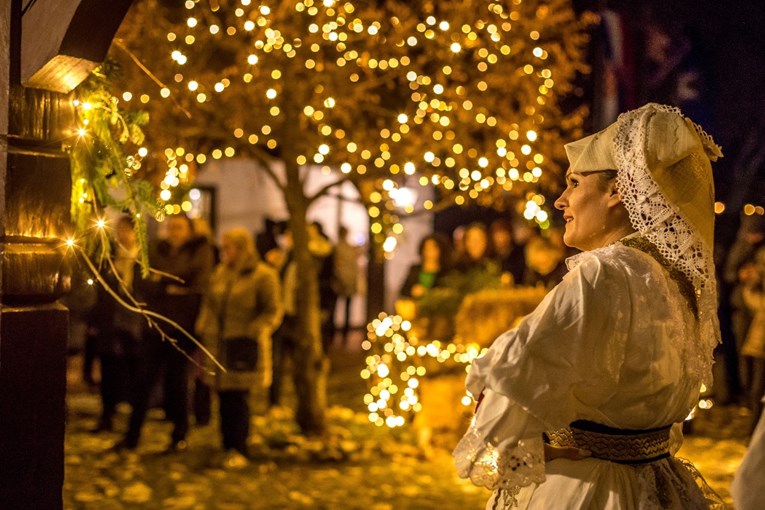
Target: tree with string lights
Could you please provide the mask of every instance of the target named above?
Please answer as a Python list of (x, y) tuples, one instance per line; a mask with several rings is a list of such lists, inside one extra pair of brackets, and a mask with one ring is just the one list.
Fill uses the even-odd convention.
[[(560, 99), (571, 92), (576, 75), (587, 71), (583, 61), (588, 20), (575, 14), (568, 0), (351, 1), (303, 0), (276, 2), (241, 0), (189, 0), (181, 7), (163, 0), (143, 0), (134, 5), (111, 53), (123, 64), (119, 96), (139, 103), (152, 119), (145, 129), (149, 148), (167, 165), (163, 188), (171, 188), (209, 159), (235, 155), (255, 159), (281, 190), (289, 212), (300, 290), (297, 305), (300, 344), (296, 357), (295, 381), (299, 402), (296, 417), (304, 433), (321, 433), (324, 429), (326, 363), (320, 340), (317, 274), (308, 247), (306, 212), (316, 199), (348, 180), (356, 184), (369, 211), (373, 239), (380, 244), (400, 231), (399, 217), (417, 212), (412, 204), (401, 210), (391, 200), (406, 183), (436, 187), (440, 202), (451, 204), (477, 203), (499, 207), (520, 199), (541, 198), (546, 185), (559, 178), (563, 141), (580, 135), (585, 109), (561, 110)], [(306, 192), (305, 181), (321, 169), (335, 176), (331, 183), (311, 195)], [(427, 200), (419, 207), (428, 211), (440, 206)]]

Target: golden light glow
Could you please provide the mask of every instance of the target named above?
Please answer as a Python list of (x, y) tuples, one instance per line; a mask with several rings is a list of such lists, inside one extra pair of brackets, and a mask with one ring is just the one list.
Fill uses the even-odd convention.
[[(480, 14), (443, 11), (425, 16), (412, 27), (394, 17), (382, 22), (374, 8), (359, 11), (352, 1), (303, 0), (288, 9), (273, 9), (262, 3), (240, 0), (230, 7), (186, 0), (183, 20), (168, 30), (166, 44), (173, 65), (185, 65), (184, 73), (175, 73), (174, 99), (182, 104), (197, 102), (208, 112), (223, 111), (237, 100), (247, 112), (226, 127), (230, 141), (188, 157), (198, 164), (258, 148), (292, 148), (283, 137), (298, 134), (302, 146), (288, 157), (300, 165), (315, 163), (326, 173), (337, 172), (348, 179), (383, 175), (367, 192), (368, 211), (377, 211), (371, 229), (376, 242), (395, 248), (402, 224), (394, 213), (405, 214), (415, 209), (412, 204), (397, 207), (394, 201), (406, 183), (438, 188), (442, 198), (461, 206), (471, 199), (485, 205), (507, 201), (538, 185), (550, 171), (559, 171), (557, 155), (566, 132), (581, 127), (581, 113), (563, 115), (557, 107), (557, 89), (569, 90), (585, 45), (556, 34), (571, 33), (576, 17), (549, 16), (549, 9), (539, 8), (528, 14), (518, 0), (510, 7), (495, 2)], [(240, 46), (224, 71), (214, 71), (196, 58), (195, 46), (218, 43), (229, 38)], [(194, 171), (180, 169), (164, 181), (168, 191)], [(540, 208), (529, 219), (538, 222), (548, 214)], [(389, 101), (387, 95), (398, 87), (397, 100)], [(430, 210), (436, 205), (429, 199), (420, 206)], [(290, 116), (293, 105), (298, 107), (299, 119)], [(170, 89), (162, 88), (160, 97), (170, 97)], [(296, 33), (291, 26), (303, 26), (307, 29)], [(518, 100), (506, 101), (511, 91)], [(380, 421), (389, 418), (378, 410)], [(397, 181), (384, 178), (385, 171)]]

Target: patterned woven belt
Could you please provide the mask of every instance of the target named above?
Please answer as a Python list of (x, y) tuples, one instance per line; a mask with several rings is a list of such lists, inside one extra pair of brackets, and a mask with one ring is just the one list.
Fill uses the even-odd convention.
[(546, 433), (547, 440), (552, 446), (565, 447), (574, 447), (591, 451), (592, 457), (622, 464), (639, 464), (651, 462), (669, 457), (669, 441), (671, 425), (659, 428), (646, 430), (636, 430), (618, 429), (583, 420), (579, 420), (572, 423), (569, 427)]

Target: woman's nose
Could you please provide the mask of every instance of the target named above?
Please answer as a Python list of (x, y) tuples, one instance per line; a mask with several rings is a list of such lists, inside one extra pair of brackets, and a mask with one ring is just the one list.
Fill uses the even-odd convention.
[(559, 197), (555, 200), (554, 205), (555, 208), (562, 211), (567, 203), (565, 196), (566, 192), (564, 190), (564, 193)]

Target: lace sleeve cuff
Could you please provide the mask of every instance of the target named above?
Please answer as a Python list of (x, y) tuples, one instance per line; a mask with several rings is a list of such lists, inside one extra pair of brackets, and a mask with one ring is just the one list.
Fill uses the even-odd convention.
[(475, 426), (471, 424), (470, 428), (458, 444), (453, 453), (459, 476), (463, 478), (468, 478), (476, 485), (485, 487), (492, 490), (527, 486), (533, 483), (541, 483), (545, 481), (544, 464), (544, 450), (542, 438), (521, 440), (514, 444), (496, 447), (486, 442)]

